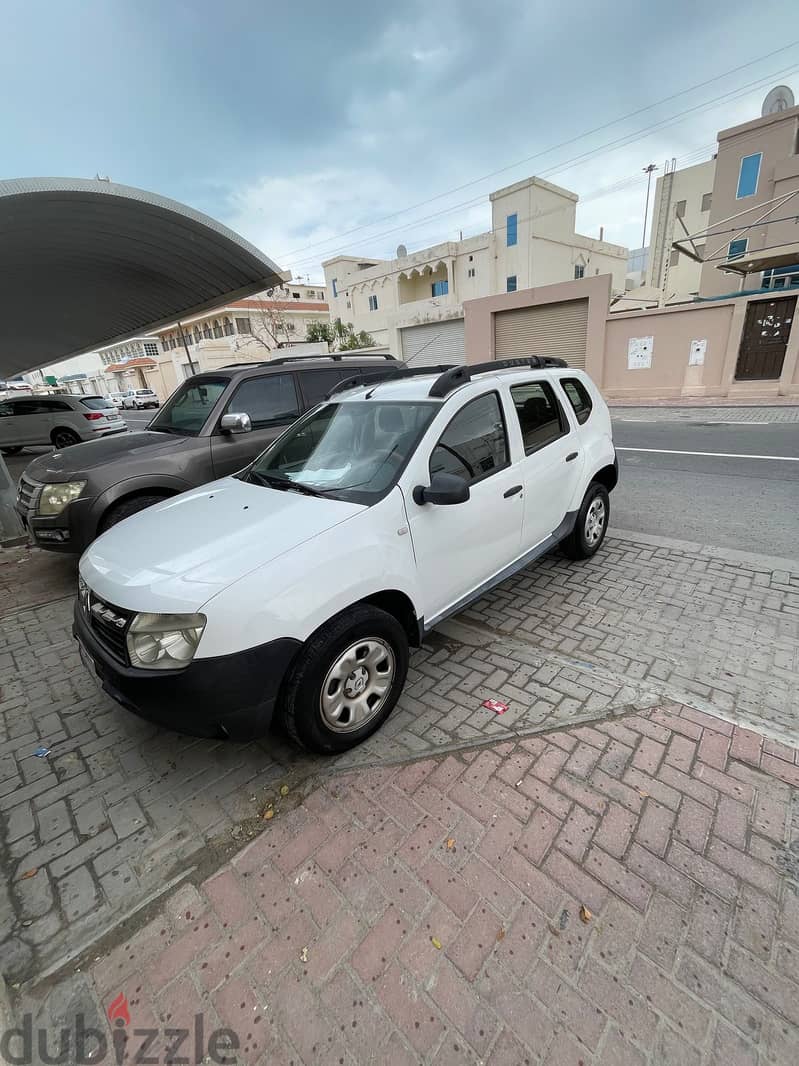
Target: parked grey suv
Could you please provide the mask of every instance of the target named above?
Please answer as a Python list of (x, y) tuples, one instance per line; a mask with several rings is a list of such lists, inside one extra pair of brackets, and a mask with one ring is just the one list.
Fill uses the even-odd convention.
[(16, 507), (34, 542), (41, 547), (63, 552), (81, 553), (100, 533), (138, 511), (211, 480), (234, 473), (252, 461), (302, 413), (314, 406), (343, 380), (357, 375), (364, 381), (377, 366), (385, 373), (387, 356), (351, 356), (341, 353), (325, 357), (285, 357), (258, 364), (238, 364), (196, 375), (181, 384), (144, 430), (83, 444), (37, 458), (26, 468), (19, 483)]

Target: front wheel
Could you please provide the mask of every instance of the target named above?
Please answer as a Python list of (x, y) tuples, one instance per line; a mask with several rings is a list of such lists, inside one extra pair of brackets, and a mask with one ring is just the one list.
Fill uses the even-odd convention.
[(408, 638), (403, 626), (390, 614), (367, 604), (361, 604), (331, 619), (309, 639), (287, 677), (282, 699), (283, 718), (288, 732), (295, 741), (308, 750), (323, 754), (335, 754), (353, 748), (378, 729), (391, 713), (403, 688), (408, 666)]
[(593, 482), (588, 488), (578, 513), (573, 531), (560, 545), (568, 557), (577, 560), (590, 558), (598, 551), (605, 537), (610, 514), (610, 504), (608, 492), (605, 487), (597, 482)]

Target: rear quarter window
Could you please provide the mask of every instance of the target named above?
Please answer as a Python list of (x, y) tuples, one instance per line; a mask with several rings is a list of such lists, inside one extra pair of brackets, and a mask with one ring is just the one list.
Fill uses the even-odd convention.
[(579, 424), (584, 424), (590, 416), (593, 404), (586, 388), (578, 379), (570, 378), (561, 378), (560, 383), (575, 413)]

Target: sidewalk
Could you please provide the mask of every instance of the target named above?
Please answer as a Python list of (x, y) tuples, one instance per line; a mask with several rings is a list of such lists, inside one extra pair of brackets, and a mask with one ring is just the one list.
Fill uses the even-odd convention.
[(194, 1029), (196, 1014), (204, 1015), (205, 1032), (228, 1025), (240, 1039), (239, 1062), (272, 1066), (308, 1064), (549, 1064), (555, 1066), (794, 1065), (799, 1019), (799, 814), (795, 808), (799, 774), (796, 751), (689, 708), (670, 705), (643, 714), (394, 766), (332, 774), (292, 812), (276, 814), (260, 837), (198, 888), (185, 883), (148, 923), (100, 958), (95, 952), (64, 973), (41, 1017), (67, 1002), (101, 1025), (111, 1001), (127, 998), (132, 1056), (138, 1027), (160, 1030), (151, 1052), (164, 1062), (165, 1027)]

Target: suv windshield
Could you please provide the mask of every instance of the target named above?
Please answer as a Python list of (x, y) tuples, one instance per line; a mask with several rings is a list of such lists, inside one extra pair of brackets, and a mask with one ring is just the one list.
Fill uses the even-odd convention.
[(167, 401), (159, 413), (148, 426), (150, 430), (194, 436), (198, 435), (214, 406), (230, 383), (229, 378), (206, 378), (184, 382)]
[(440, 405), (432, 402), (360, 402), (328, 403), (315, 410), (288, 430), (246, 471), (245, 480), (258, 484), (330, 496), (358, 503), (373, 503), (392, 486)]

